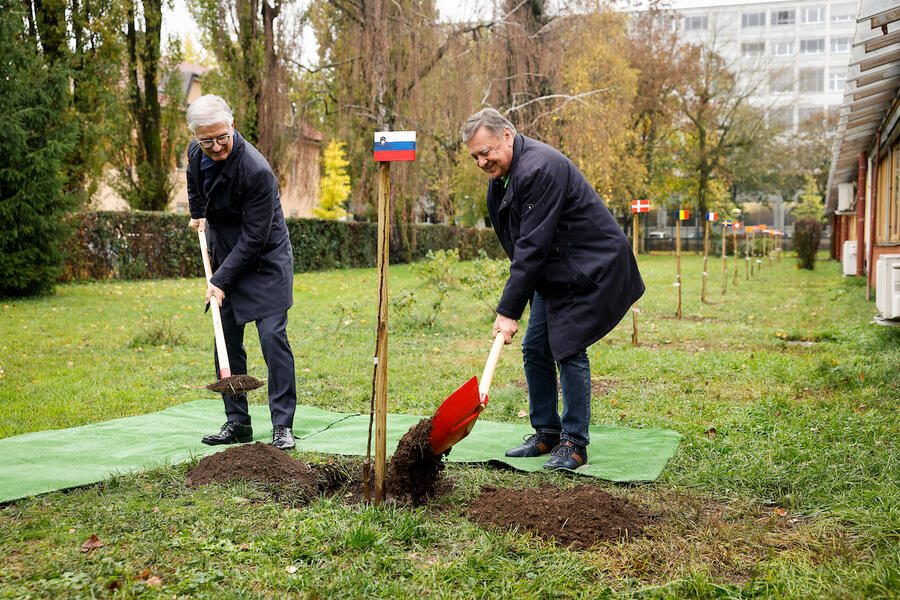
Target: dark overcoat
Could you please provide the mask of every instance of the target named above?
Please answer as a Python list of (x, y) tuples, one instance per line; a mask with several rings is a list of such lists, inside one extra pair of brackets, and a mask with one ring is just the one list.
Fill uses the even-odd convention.
[(203, 173), (200, 168), (203, 152), (196, 140), (192, 140), (188, 148), (187, 187), (191, 218), (207, 218), (206, 231), (213, 273), (211, 283), (226, 292), (226, 302), (231, 302), (237, 323), (242, 324), (287, 311), (292, 304), (293, 266), (292, 248), (282, 211), (276, 177), (264, 157), (235, 130), (233, 147), (207, 195), (204, 191)]
[(490, 217), (502, 246), (511, 260), (510, 273), (497, 309), (499, 314), (518, 320), (536, 290), (546, 301), (549, 342), (554, 359), (561, 360), (586, 348), (604, 336), (616, 326), (645, 289), (627, 238), (601, 199), (576, 166), (559, 151), (539, 141), (516, 134), (507, 184), (498, 178), (489, 180), (487, 203)]

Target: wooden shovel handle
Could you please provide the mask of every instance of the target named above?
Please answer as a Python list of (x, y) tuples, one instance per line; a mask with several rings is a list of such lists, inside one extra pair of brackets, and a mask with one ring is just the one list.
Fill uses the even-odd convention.
[(502, 333), (498, 333), (495, 338), (479, 384), (479, 395), (483, 404), (485, 403), (491, 386), (493, 376), (499, 360), (500, 354), (505, 343), (504, 337)]
[[(224, 335), (220, 312), (220, 308), (217, 301), (214, 298), (209, 302), (212, 315), (217, 354), (219, 363), (220, 379), (224, 379), (231, 376), (231, 372)], [(202, 254), (204, 268), (207, 284), (209, 285), (212, 274), (211, 266), (205, 232), (205, 229), (201, 228), (198, 233)]]

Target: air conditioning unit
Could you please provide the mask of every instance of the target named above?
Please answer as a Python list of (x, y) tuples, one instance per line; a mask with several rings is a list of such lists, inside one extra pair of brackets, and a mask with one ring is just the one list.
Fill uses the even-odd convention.
[(848, 240), (843, 242), (842, 255), (842, 270), (844, 276), (855, 276), (857, 271), (857, 241), (853, 240)]
[(840, 212), (852, 211), (855, 203), (854, 185), (851, 183), (842, 183), (838, 185), (838, 202), (837, 211)]
[(881, 255), (876, 263), (876, 308), (884, 319), (900, 319), (900, 254)]

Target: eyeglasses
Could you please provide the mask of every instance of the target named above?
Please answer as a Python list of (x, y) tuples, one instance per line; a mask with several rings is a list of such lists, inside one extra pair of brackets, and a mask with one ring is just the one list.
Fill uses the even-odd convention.
[(212, 148), (214, 144), (218, 144), (220, 146), (224, 146), (232, 136), (232, 132), (218, 136), (214, 138), (202, 139), (197, 140), (199, 144), (204, 148), (208, 149)]

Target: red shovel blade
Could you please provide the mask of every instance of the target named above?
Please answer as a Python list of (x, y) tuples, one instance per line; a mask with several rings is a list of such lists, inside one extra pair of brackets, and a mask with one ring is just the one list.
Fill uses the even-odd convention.
[(440, 455), (470, 433), (474, 426), (475, 421), (487, 402), (487, 396), (482, 400), (479, 396), (479, 390), (477, 378), (473, 377), (442, 402), (432, 419), (432, 427), (430, 441), (432, 452), (436, 455)]

